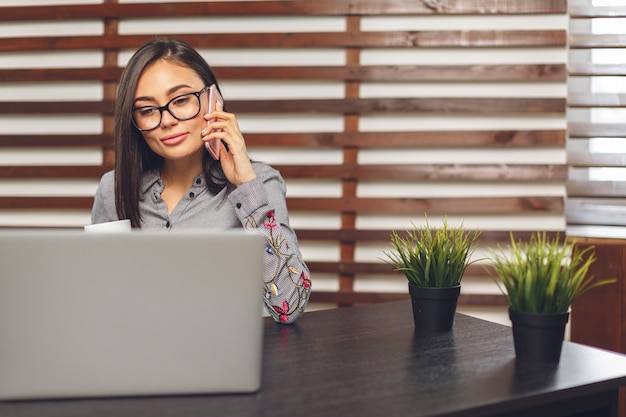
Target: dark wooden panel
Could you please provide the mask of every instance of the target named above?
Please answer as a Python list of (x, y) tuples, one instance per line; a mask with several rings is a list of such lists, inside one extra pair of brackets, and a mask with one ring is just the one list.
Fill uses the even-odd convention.
[(111, 136), (107, 135), (72, 135), (68, 134), (66, 135), (0, 135), (0, 147), (101, 147), (112, 146), (113, 140)]
[[(432, 113), (436, 112), (451, 113), (477, 113), (484, 114), (495, 113), (499, 114), (516, 113), (564, 113), (566, 106), (566, 100), (558, 98), (383, 98), (377, 99), (273, 100), (264, 100), (228, 101), (229, 111), (241, 113), (326, 113), (363, 114), (385, 112), (400, 113), (415, 112)], [(0, 102), (0, 114), (84, 114), (95, 113), (112, 114), (114, 103), (110, 102), (91, 102), (87, 101), (79, 102)]]
[(571, 341), (621, 352), (626, 352), (625, 334), (626, 312), (624, 308), (624, 300), (626, 300), (625, 284), (626, 268), (626, 242), (622, 239), (605, 239), (572, 237), (583, 250), (593, 246), (597, 259), (590, 267), (589, 272), (598, 279), (618, 278), (616, 283), (595, 288), (590, 294), (579, 298), (572, 306), (571, 317)]
[(358, 180), (383, 181), (387, 180), (408, 181), (515, 181), (558, 181), (567, 179), (567, 165), (464, 165), (460, 164), (451, 165), (359, 165), (343, 164), (334, 166), (330, 165), (274, 165), (285, 178), (332, 178), (348, 180)]
[(493, 198), (483, 197), (436, 198), (428, 199), (406, 198), (356, 198), (352, 197), (336, 198), (288, 198), (288, 206), (290, 210), (343, 212), (366, 213), (404, 214), (409, 213), (413, 214), (422, 213), (454, 215), (452, 214), (488, 214), (541, 213), (561, 213), (565, 205), (562, 197), (529, 197), (497, 197)]
[(5, 7), (0, 17), (0, 21), (64, 19), (117, 18), (240, 15), (385, 15), (408, 14), (535, 14), (562, 13), (567, 12), (567, 0), (526, 0), (522, 2), (515, 0), (455, 0), (440, 11), (420, 1), (409, 2), (404, 0), (360, 0), (356, 2), (351, 0), (287, 0), (282, 1), (236, 2), (193, 2), (174, 4), (159, 3), (137, 4), (122, 4), (110, 3), (105, 5), (49, 6), (44, 8), (22, 7)]
[(530, 147), (560, 147), (566, 144), (566, 130), (551, 130), (523, 131), (512, 130), (508, 131), (420, 131), (398, 132), (351, 132), (329, 133), (285, 133), (245, 134), (247, 146), (302, 147), (344, 147), (377, 148), (384, 144), (384, 148), (434, 148), (457, 147), (477, 148), (486, 147), (507, 148)]
[[(173, 34), (167, 35), (184, 40), (198, 48), (318, 48), (323, 47), (352, 48), (395, 47), (401, 48), (430, 47), (545, 47), (566, 46), (566, 32), (562, 30), (519, 31), (434, 31), (412, 32), (363, 32), (355, 34), (341, 32), (325, 33), (271, 33), (195, 34)], [(136, 49), (155, 36), (153, 35), (107, 35), (103, 36), (14, 38), (11, 42), (0, 43), (0, 51), (88, 50), (95, 49)]]

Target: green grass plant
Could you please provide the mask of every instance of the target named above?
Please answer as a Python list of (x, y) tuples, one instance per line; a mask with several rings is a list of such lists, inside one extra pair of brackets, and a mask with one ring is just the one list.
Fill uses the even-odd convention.
[(496, 273), (490, 272), (506, 298), (510, 308), (515, 311), (533, 313), (561, 313), (569, 311), (571, 304), (580, 296), (595, 287), (615, 282), (614, 278), (594, 281), (594, 277), (588, 275), (590, 266), (596, 259), (593, 246), (581, 250), (574, 242), (562, 242), (558, 234), (553, 238), (549, 238), (545, 232), (532, 232), (528, 242), (516, 241), (511, 232), (511, 242), (504, 251), (500, 246), (499, 251), (494, 253), (492, 265)]
[(391, 264), (396, 270), (404, 273), (409, 283), (421, 287), (453, 287), (459, 285), (466, 268), (471, 264), (470, 258), (476, 247), (480, 231), (466, 232), (462, 225), (455, 227), (450, 227), (445, 217), (442, 227), (438, 228), (431, 226), (426, 218), (426, 225), (419, 227), (412, 223), (412, 229), (407, 230), (403, 234), (393, 231), (390, 238), (392, 250), (384, 252), (387, 257), (387, 263)]

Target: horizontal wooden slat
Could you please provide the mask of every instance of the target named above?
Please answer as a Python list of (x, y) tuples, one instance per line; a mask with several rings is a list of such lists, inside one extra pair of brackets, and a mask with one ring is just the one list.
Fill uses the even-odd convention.
[(113, 138), (109, 135), (76, 135), (69, 134), (65, 135), (0, 135), (0, 147), (108, 147), (113, 145)]
[(248, 79), (252, 76), (256, 78), (268, 80), (301, 79), (339, 80), (350, 81), (470, 81), (474, 82), (491, 81), (564, 81), (566, 76), (566, 68), (565, 64), (497, 65), (421, 65), (403, 66), (399, 65), (379, 66), (358, 66), (298, 67), (212, 67), (219, 79)]
[(321, 100), (275, 100), (253, 101), (233, 101), (226, 103), (233, 112), (256, 113), (283, 113), (288, 112), (302, 113), (307, 112), (326, 113), (361, 114), (378, 113), (382, 112), (401, 113), (413, 112), (422, 113), (468, 113), (491, 114), (526, 113), (564, 113), (566, 108), (566, 100), (559, 98), (464, 98), (443, 98), (430, 97), (426, 98), (387, 98), (355, 99)]
[(602, 48), (622, 48), (626, 47), (626, 35), (614, 34), (570, 34), (569, 39), (570, 39), (569, 44), (570, 49)]
[[(275, 133), (244, 134), (248, 146), (263, 147), (344, 147), (377, 148), (383, 146), (387, 148), (430, 148), (461, 147), (466, 148), (497, 147), (515, 148), (522, 147), (559, 147), (565, 144), (566, 130), (517, 131), (437, 131), (405, 132), (352, 132), (330, 133)], [(0, 135), (0, 147), (28, 147), (32, 146), (53, 147), (79, 146), (84, 147), (104, 146), (109, 148), (114, 142), (110, 135)]]
[[(385, 262), (359, 262), (353, 261), (333, 262), (313, 261), (306, 264), (310, 269), (318, 273), (335, 273), (358, 274), (380, 274), (384, 275), (401, 274), (394, 270), (393, 266)], [(473, 263), (466, 268), (465, 273), (469, 276), (489, 277), (494, 271), (492, 265)]]
[(541, 181), (557, 181), (567, 179), (567, 165), (489, 165), (485, 164), (477, 165), (434, 165), (356, 165), (344, 164), (335, 166), (323, 165), (274, 165), (285, 178), (330, 178), (348, 180), (358, 180), (437, 181)]
[[(307, 178), (312, 179), (319, 178), (348, 180), (381, 181), (395, 180), (400, 182), (417, 180), (432, 181), (534, 181), (540, 182), (551, 181), (559, 181), (567, 179), (567, 165), (366, 165), (362, 166), (354, 165), (274, 165), (285, 179), (296, 178)], [(84, 177), (89, 178), (99, 177), (113, 166), (0, 166), (0, 178), (35, 178), (39, 177), (72, 178)]]
[(626, 94), (611, 94), (607, 93), (603, 94), (598, 93), (594, 94), (582, 94), (570, 93), (568, 96), (568, 106), (573, 108), (578, 107), (626, 107)]
[(121, 75), (123, 68), (114, 68), (34, 68), (0, 69), (0, 82), (9, 82), (68, 81), (118, 81)]
[[(348, 243), (359, 242), (389, 242), (392, 230), (352, 229), (304, 229), (298, 228), (296, 231), (299, 239), (303, 241), (309, 240), (316, 241), (336, 241)], [(514, 240), (527, 240), (530, 238), (532, 231), (526, 231), (512, 230), (508, 231), (488, 230), (480, 230), (479, 242), (483, 245), (506, 244), (510, 241), (512, 232)], [(544, 230), (551, 239), (563, 233), (555, 230)], [(407, 235), (406, 230), (397, 230), (398, 234), (403, 237)], [(473, 233), (477, 230), (465, 229), (469, 233)]]
[[(385, 98), (375, 99), (282, 100), (262, 100), (230, 101), (226, 104), (229, 111), (243, 113), (326, 113), (363, 114), (384, 112), (403, 113), (409, 112), (432, 113), (436, 112), (453, 113), (479, 113), (484, 114), (495, 113), (499, 114), (516, 113), (564, 113), (566, 106), (566, 100), (558, 98), (397, 98)], [(113, 114), (113, 102), (81, 102), (69, 101), (67, 102), (0, 102), (0, 114), (89, 114), (94, 113)]]
[(366, 304), (406, 300), (410, 304), (410, 297), (407, 289), (407, 293), (369, 292), (341, 291), (318, 291), (312, 290), (309, 303), (323, 303), (354, 304)]
[(624, 137), (626, 133), (626, 123), (568, 123), (568, 126), (570, 137), (581, 138), (604, 137)]
[[(352, 197), (338, 198), (288, 198), (287, 203), (290, 210), (343, 212), (364, 213), (385, 213), (389, 214), (410, 213), (453, 214), (503, 214), (543, 212), (550, 212), (557, 213), (562, 211), (564, 206), (563, 197), (540, 197), (450, 198), (426, 199), (404, 198), (356, 198)], [(52, 209), (91, 209), (94, 198), (86, 197), (0, 197), (0, 209), (14, 209), (18, 208), (29, 209), (43, 208)]]
[(515, 130), (493, 131), (427, 131), (393, 132), (352, 132), (330, 133), (291, 133), (245, 134), (247, 146), (299, 147), (343, 147), (376, 148), (383, 146), (387, 148), (436, 148), (459, 147), (479, 148), (484, 147), (508, 148), (529, 147), (560, 147), (566, 144), (566, 130), (535, 130), (525, 131)]
[(551, 213), (558, 213), (563, 210), (564, 202), (562, 197), (529, 197), (471, 197), (422, 199), (414, 198), (355, 198), (351, 197), (337, 198), (288, 198), (288, 206), (290, 210), (343, 212), (364, 213), (384, 213), (388, 214), (411, 213), (451, 214), (515, 214), (536, 212)]
[(16, 197), (0, 196), (0, 209), (43, 209), (47, 210), (66, 209), (91, 209), (93, 205), (93, 197), (70, 197), (66, 196), (62, 197)]
[(28, 102), (18, 101), (14, 102), (4, 101), (0, 101), (0, 114), (104, 114), (113, 115), (114, 103), (109, 101), (68, 101), (58, 102), (46, 101)]
[[(358, 292), (344, 291), (333, 292), (327, 291), (317, 291), (313, 290), (309, 300), (313, 303), (364, 304), (407, 300), (407, 309), (410, 309), (410, 299), (407, 289), (407, 293)], [(502, 294), (460, 294), (458, 301), (458, 306), (475, 306), (498, 307), (506, 307), (506, 300)]]
[(288, 1), (220, 2), (185, 2), (177, 4), (166, 4), (157, 2), (145, 4), (126, 4), (108, 3), (104, 5), (56, 6), (48, 6), (44, 8), (22, 7), (4, 7), (0, 17), (0, 21), (12, 21), (25, 20), (126, 18), (199, 16), (242, 15), (380, 15), (445, 13), (450, 14), (534, 14), (563, 13), (567, 11), (567, 0), (527, 0), (523, 2), (498, 0), (456, 0), (447, 5), (440, 11), (420, 1), (410, 2), (401, 2), (386, 0), (361, 0), (357, 2), (349, 0), (317, 0), (313, 1), (287, 0)]
[[(521, 30), (511, 31), (433, 31), (411, 32), (363, 32), (356, 34), (342, 32), (322, 33), (284, 33), (184, 34), (174, 34), (168, 35), (185, 41), (197, 48), (353, 48), (398, 47), (396, 48), (463, 47), (488, 48), (493, 47), (551, 47), (564, 46), (566, 42), (566, 32), (561, 30), (525, 31)], [(56, 37), (13, 38), (11, 42), (0, 43), (0, 52), (17, 51), (80, 50), (107, 49), (136, 49), (154, 37), (153, 35), (104, 35), (106, 36)]]
[(114, 168), (111, 166), (0, 166), (0, 178), (43, 178), (47, 179), (54, 178), (89, 178), (94, 179), (99, 178), (107, 171)]
[[(349, 65), (345, 66), (305, 67), (279, 67), (273, 66), (251, 67), (226, 67), (212, 66), (219, 80), (332, 80), (355, 81), (470, 81), (474, 82), (487, 81), (491, 82), (504, 81), (564, 81), (567, 74), (566, 64), (498, 65), (417, 65), (359, 66)], [(117, 81), (120, 77), (123, 68), (52, 68), (50, 69), (0, 69), (0, 82), (73, 81)]]

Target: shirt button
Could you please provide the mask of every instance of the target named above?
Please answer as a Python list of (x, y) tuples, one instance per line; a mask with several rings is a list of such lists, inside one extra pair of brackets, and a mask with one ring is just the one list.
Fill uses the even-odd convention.
[(171, 225), (170, 221), (167, 221), (165, 225), (166, 228), (170, 228), (171, 226)]
[(193, 199), (195, 197), (195, 193), (194, 192), (190, 192), (189, 194), (189, 198)]
[(195, 184), (197, 185), (201, 185), (202, 181), (200, 178), (198, 178), (195, 180)]
[(236, 205), (237, 209), (240, 209), (242, 205), (241, 203), (237, 203)]

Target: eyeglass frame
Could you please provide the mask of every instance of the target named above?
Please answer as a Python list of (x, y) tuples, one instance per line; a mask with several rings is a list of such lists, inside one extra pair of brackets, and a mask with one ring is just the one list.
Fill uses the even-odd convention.
[[(192, 119), (199, 114), (201, 109), (200, 96), (210, 88), (210, 86), (205, 86), (204, 88), (196, 92), (192, 92), (178, 95), (170, 100), (163, 106), (145, 106), (134, 108), (131, 113), (131, 122), (135, 127), (135, 128), (141, 132), (147, 132), (157, 129), (161, 123), (163, 113), (166, 109), (170, 115), (179, 121), (184, 121)], [(195, 95), (198, 101), (198, 110), (193, 116), (186, 118), (179, 118), (175, 115), (172, 112), (169, 108), (170, 104), (181, 97), (187, 95)], [(146, 109), (150, 108), (154, 110), (158, 110), (160, 114), (159, 121), (156, 126), (150, 129), (141, 129), (136, 123), (132, 114), (136, 111), (142, 109)]]

